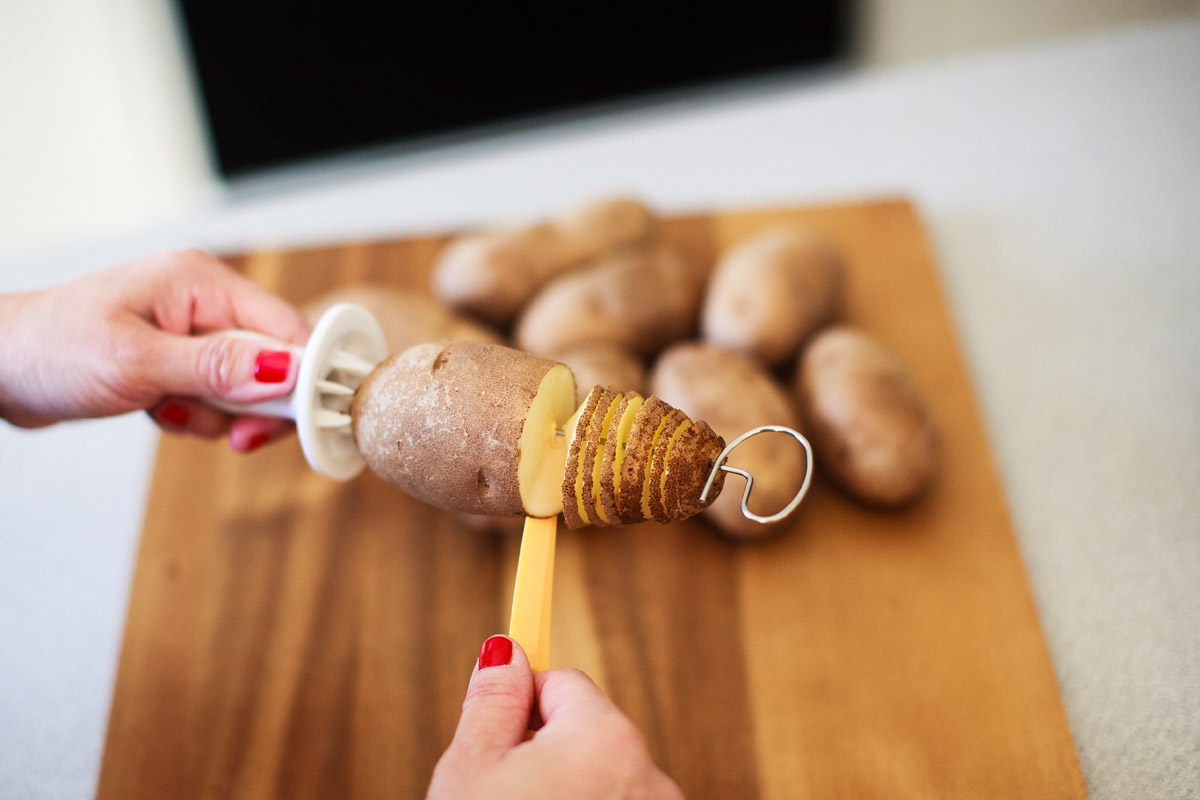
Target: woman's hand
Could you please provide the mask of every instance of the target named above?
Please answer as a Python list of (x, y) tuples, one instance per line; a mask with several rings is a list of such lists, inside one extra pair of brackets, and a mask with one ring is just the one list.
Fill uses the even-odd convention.
[(233, 418), (198, 402), (198, 398), (216, 398), (239, 402), (257, 402), (286, 394), (294, 385), (298, 366), (288, 350), (241, 339), (196, 334), (232, 328), (251, 329), (294, 344), (303, 344), (310, 331), (304, 317), (289, 304), (235, 272), (208, 253), (186, 250), (142, 259), (93, 274), (63, 286), (26, 294), (0, 297), (0, 415), (17, 426), (37, 427), (68, 419), (109, 416), (144, 409), (165, 429), (212, 437), (228, 433), (234, 450), (249, 451), (290, 429), (288, 421), (249, 417)]
[[(462, 715), (453, 740), (435, 768), (428, 794), (429, 800), (472, 798), (659, 798), (675, 800), (683, 796), (675, 783), (653, 764), (638, 729), (584, 673), (569, 668), (532, 673), (524, 651), (507, 637), (495, 636), (485, 642), (469, 684)], [(540, 727), (532, 740), (523, 741), (531, 722)]]

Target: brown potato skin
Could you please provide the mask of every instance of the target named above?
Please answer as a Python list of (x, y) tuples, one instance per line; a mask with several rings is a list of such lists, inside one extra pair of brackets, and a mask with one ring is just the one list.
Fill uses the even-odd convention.
[(597, 200), (575, 207), (553, 218), (550, 222), (560, 241), (560, 251), (565, 261), (576, 264), (598, 257), (615, 248), (649, 242), (657, 235), (659, 223), (657, 216), (646, 204), (632, 197), (612, 197)]
[(398, 353), (416, 344), (444, 340), (463, 340), (502, 343), (501, 335), (489, 327), (459, 314), (441, 300), (417, 291), (378, 285), (363, 284), (334, 290), (307, 303), (302, 309), (311, 325), (330, 307), (339, 302), (356, 303), (371, 312), (383, 329), (389, 353)]
[(526, 415), (543, 378), (556, 362), (488, 343), (458, 341), (419, 344), (389, 358), (369, 374), (357, 392), (351, 408), (353, 435), (368, 466), (386, 481), (429, 503), (454, 512), (497, 516), (524, 515), (518, 482), (518, 445)]
[(708, 502), (701, 501), (700, 495), (716, 460), (726, 444), (704, 420), (696, 420), (680, 437), (668, 458), (663, 486), (663, 504), (666, 517), (672, 520), (685, 519), (700, 512), (720, 495), (723, 489), (726, 472), (718, 471), (709, 490)]
[(720, 258), (713, 272), (704, 302), (701, 319), (701, 330), (706, 341), (757, 357), (770, 366), (792, 362), (804, 340), (820, 327), (834, 321), (844, 304), (846, 277), (841, 258), (831, 244), (815, 231), (798, 225), (767, 229), (740, 242)]
[(677, 249), (661, 243), (651, 248), (630, 248), (601, 259), (587, 268), (561, 277), (551, 282), (532, 299), (517, 323), (514, 337), (520, 348), (537, 354), (547, 354), (590, 343), (609, 342), (643, 355), (652, 355), (668, 344), (692, 333), (698, 312), (703, 282)]
[(660, 423), (676, 410), (655, 396), (648, 396), (638, 412), (630, 431), (628, 444), (619, 475), (615, 477), (620, 485), (617, 501), (618, 515), (622, 524), (633, 524), (647, 520), (641, 505), (642, 490), (649, 473), (649, 460), (652, 455), (651, 440)]
[[(712, 344), (685, 341), (665, 350), (651, 371), (651, 392), (695, 419), (703, 420), (728, 442), (750, 429), (765, 424), (783, 425), (800, 430), (800, 421), (789, 392), (756, 360)], [(758, 514), (771, 514), (785, 507), (800, 489), (806, 470), (804, 451), (793, 438), (780, 434), (764, 434), (745, 441), (731, 455), (727, 463), (747, 470), (756, 479), (749, 507)], [(777, 529), (779, 523), (764, 525), (745, 518), (739, 509), (743, 485), (737, 476), (704, 512), (706, 518), (725, 534), (738, 539), (758, 539)]]
[(616, 197), (590, 202), (551, 219), (528, 225), (483, 231), (458, 237), (446, 247), (434, 268), (433, 285), (437, 295), (455, 307), (499, 325), (508, 325), (538, 289), (555, 276), (571, 270), (616, 248), (649, 242), (657, 235), (658, 219), (647, 206), (632, 198)]
[(661, 485), (666, 466), (668, 451), (672, 437), (682, 427), (690, 424), (690, 419), (681, 411), (666, 425), (652, 454), (646, 479), (649, 489), (648, 502), (651, 519), (663, 523), (671, 521), (667, 515), (663, 500)]
[(460, 237), (450, 242), (440, 255), (432, 276), (434, 293), (450, 305), (493, 324), (504, 326), (515, 316), (526, 300), (547, 279), (558, 272), (562, 259), (557, 253), (558, 242), (550, 226), (545, 223), (526, 227), (488, 230)]
[(936, 436), (932, 417), (913, 380), (899, 359), (865, 331), (842, 325), (821, 331), (805, 349), (796, 376), (796, 389), (818, 461), (843, 489), (856, 498), (872, 506), (895, 507), (909, 504), (926, 491), (936, 473), (937, 455)]
[(609, 342), (593, 342), (567, 348), (544, 355), (567, 365), (576, 376), (577, 388), (577, 405), (582, 405), (591, 387), (599, 385), (625, 392), (643, 393), (646, 383), (646, 369), (642, 358), (623, 346)]
[[(603, 389), (598, 386), (590, 390), (579, 414), (574, 431), (568, 433), (572, 438), (569, 445), (562, 486), (563, 500), (563, 518), (568, 527), (572, 529), (580, 528), (592, 523), (590, 513), (586, 523), (579, 511), (579, 503), (575, 493), (575, 486), (580, 474), (579, 469), (588, 467), (580, 465), (580, 457), (586, 452), (588, 433), (597, 410)], [(583, 512), (587, 514), (586, 507)]]
[[(318, 297), (306, 304), (302, 310), (309, 322), (314, 325), (323, 313), (336, 303), (347, 302), (359, 305), (371, 312), (383, 330), (388, 353), (394, 354), (420, 343), (444, 340), (459, 340), (504, 343), (501, 335), (490, 327), (458, 313), (444, 302), (425, 293), (403, 288), (373, 284), (361, 284), (339, 288)], [(513, 518), (498, 518), (479, 515), (458, 515), (462, 524), (471, 530), (512, 533), (513, 528), (519, 533), (522, 522)]]

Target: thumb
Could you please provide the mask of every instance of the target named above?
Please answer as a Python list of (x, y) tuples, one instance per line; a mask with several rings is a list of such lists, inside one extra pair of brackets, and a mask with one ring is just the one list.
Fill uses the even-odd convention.
[(477, 755), (500, 755), (521, 742), (528, 727), (534, 696), (533, 675), (525, 653), (513, 640), (497, 634), (484, 642), (464, 700), (462, 714), (450, 748)]
[(159, 393), (167, 395), (224, 400), (239, 403), (256, 403), (286, 394), (294, 387), (300, 360), (300, 348), (265, 336), (218, 334), (187, 336), (156, 332), (148, 367)]

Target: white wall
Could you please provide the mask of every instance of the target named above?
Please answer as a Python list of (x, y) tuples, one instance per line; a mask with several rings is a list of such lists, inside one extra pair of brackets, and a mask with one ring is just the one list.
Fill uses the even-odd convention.
[(171, 4), (166, 0), (5, 0), (0, 3), (0, 253), (9, 253), (139, 227), (195, 207), (214, 194), (217, 184)]
[(855, 40), (857, 57), (865, 64), (875, 65), (902, 63), (1012, 45), (1097, 28), (1200, 11), (1200, 0), (858, 0), (859, 17)]

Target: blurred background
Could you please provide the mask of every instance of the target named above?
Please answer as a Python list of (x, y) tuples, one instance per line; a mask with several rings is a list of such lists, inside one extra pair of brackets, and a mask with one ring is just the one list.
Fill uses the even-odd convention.
[(470, 25), (456, 9), (359, 2), (262, 4), (189, 0), (6, 0), (0, 11), (0, 257), (53, 248), (152, 227), (250, 190), (257, 193), (330, 174), (330, 165), (368, 164), (373, 155), (424, 152), (497, 133), (698, 96), (697, 92), (811, 74), (911, 65), (972, 51), (1000, 48), (1103, 27), (1200, 10), (1200, 0), (833, 0), (798, 4), (781, 19), (778, 5), (739, 3), (736, 17), (644, 20), (635, 10), (567, 16), (548, 7), (536, 15), (471, 10)]

